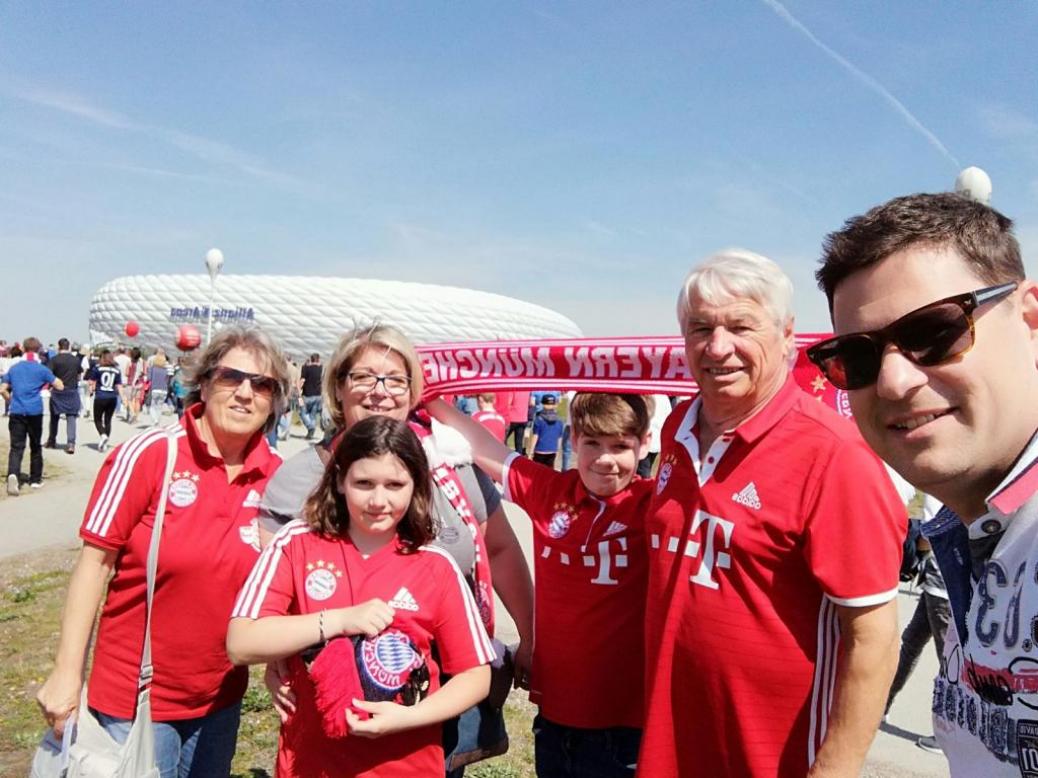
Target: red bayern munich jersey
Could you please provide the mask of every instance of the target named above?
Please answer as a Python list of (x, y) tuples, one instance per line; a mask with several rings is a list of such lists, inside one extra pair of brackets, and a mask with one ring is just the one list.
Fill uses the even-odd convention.
[(647, 685), (646, 722), (638, 768), (638, 776), (783, 776), (803, 778), (824, 738), (835, 680), (838, 643), (837, 605), (863, 608), (895, 598), (907, 513), (882, 465), (863, 442), (853, 424), (809, 397), (790, 379), (764, 409), (700, 453), (696, 431), (700, 400), (677, 407), (664, 426), (656, 492), (647, 520), (650, 568), (646, 620)]
[[(406, 632), (423, 656), (430, 670), (430, 694), (439, 688), (441, 671), (452, 675), (492, 661), (494, 652), (468, 585), (451, 557), (440, 548), (426, 546), (413, 553), (403, 553), (404, 547), (396, 540), (365, 559), (348, 538), (330, 538), (313, 531), (302, 519), (286, 523), (264, 551), (236, 601), (232, 617), (257, 618), (268, 616), (314, 613), (326, 609), (353, 606), (379, 597), (398, 612), (391, 627)], [(324, 734), (314, 699), (313, 686), (299, 656), (289, 658), (297, 709), (280, 731), (276, 775), (313, 777), (324, 776), (402, 777), (443, 775), (442, 726), (436, 725), (410, 730), (375, 739), (354, 736), (332, 739)], [(432, 653), (434, 643), (439, 663)], [(370, 668), (375, 672), (392, 668)]]
[(495, 410), (481, 410), (473, 414), (472, 418), (482, 425), (485, 428), (498, 440), (502, 442), (506, 439), (508, 422)]
[(647, 579), (644, 521), (654, 482), (636, 478), (626, 490), (603, 500), (587, 492), (576, 469), (560, 472), (515, 454), (508, 458), (502, 480), (506, 486), (505, 497), (525, 509), (532, 519), (535, 563), (535, 638), (530, 698), (546, 718), (558, 724), (579, 728), (642, 727), (644, 616)]
[[(236, 703), (244, 694), (248, 682), (247, 669), (232, 667), (225, 650), (227, 619), (237, 593), (256, 561), (259, 550), (256, 514), (266, 482), (282, 462), (259, 433), (249, 447), (241, 473), (229, 484), (223, 460), (210, 454), (195, 425), (203, 405), (190, 407), (179, 424), (169, 427), (179, 449), (168, 494), (158, 565), (152, 619), (154, 679), (151, 695), (153, 719), (160, 721), (196, 718)], [(121, 718), (134, 717), (146, 608), (146, 561), (167, 455), (167, 430), (153, 430), (135, 437), (111, 451), (97, 476), (79, 533), (85, 543), (120, 552), (101, 616), (89, 686), (89, 704), (97, 710)]]

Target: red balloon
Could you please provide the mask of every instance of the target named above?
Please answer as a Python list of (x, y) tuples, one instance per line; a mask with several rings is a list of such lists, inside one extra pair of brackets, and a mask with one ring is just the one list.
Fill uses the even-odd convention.
[(183, 351), (189, 351), (198, 347), (201, 341), (201, 336), (198, 328), (191, 324), (184, 324), (179, 327), (177, 331), (176, 346)]
[(135, 337), (139, 334), (140, 330), (140, 326), (137, 322), (133, 320), (129, 320), (124, 327), (124, 331), (127, 336), (131, 338)]

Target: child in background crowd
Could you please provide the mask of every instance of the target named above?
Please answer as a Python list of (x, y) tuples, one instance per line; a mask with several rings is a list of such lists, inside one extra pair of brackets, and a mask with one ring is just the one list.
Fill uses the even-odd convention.
[[(227, 639), (228, 654), (236, 664), (255, 664), (289, 657), (296, 705), (281, 727), (277, 761), (277, 776), (420, 776), (443, 775), (442, 723), (487, 697), (493, 651), (468, 586), (449, 554), (427, 544), (433, 537), (429, 467), (419, 440), (405, 423), (380, 415), (358, 422), (344, 435), (319, 485), (306, 504), (305, 517), (286, 523), (263, 552), (234, 607)], [(357, 674), (385, 687), (401, 686), (412, 669), (428, 670), (428, 695), (410, 706), (391, 701), (370, 702), (355, 698), (329, 710), (326, 691), (320, 687), (319, 652), (309, 670), (299, 654), (313, 648), (339, 658), (357, 659)], [(359, 634), (369, 637), (356, 649), (341, 642)], [(440, 688), (441, 671), (452, 677)]]
[(647, 447), (649, 416), (645, 401), (637, 395), (577, 393), (569, 408), (577, 469), (561, 472), (517, 455), (478, 424), (439, 400), (427, 406), (433, 417), (463, 433), (472, 446), (475, 461), (487, 474), (505, 485), (505, 497), (526, 510), (533, 523), (535, 570), (535, 644), (532, 675), (528, 681), (531, 701), (541, 706), (534, 723), (536, 768), (539, 776), (574, 775), (626, 778), (634, 774), (642, 728), (643, 662), (643, 620), (647, 583), (647, 558), (643, 520), (655, 481), (636, 479), (635, 470)]
[(499, 414), (495, 407), (496, 396), (492, 393), (477, 394), (478, 410), (472, 417), (487, 429), (497, 439), (504, 442), (508, 427), (504, 417)]
[(554, 468), (555, 461), (564, 429), (563, 423), (556, 413), (557, 400), (554, 394), (545, 394), (541, 400), (542, 408), (536, 415), (533, 424), (533, 430), (528, 447), (528, 452), (536, 462)]

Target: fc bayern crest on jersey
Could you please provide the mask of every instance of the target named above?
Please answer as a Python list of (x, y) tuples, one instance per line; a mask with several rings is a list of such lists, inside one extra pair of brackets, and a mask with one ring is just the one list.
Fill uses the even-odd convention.
[(193, 504), (198, 499), (198, 486), (199, 476), (185, 471), (182, 473), (174, 471), (168, 491), (168, 500), (176, 507), (184, 508)]
[(548, 533), (551, 538), (557, 540), (565, 536), (568, 532), (575, 518), (572, 508), (564, 503), (556, 503), (554, 507), (556, 509), (549, 520)]
[(423, 665), (422, 655), (417, 651), (406, 634), (398, 630), (390, 629), (372, 638), (365, 638), (361, 643), (359, 655), (361, 669), (376, 686), (384, 692), (395, 693), (406, 683), (412, 670)]
[(673, 463), (668, 460), (663, 463), (658, 472), (657, 479), (656, 494), (659, 495), (665, 489), (673, 471)]
[(312, 600), (321, 601), (325, 600), (333, 595), (337, 587), (337, 579), (342, 577), (342, 572), (336, 569), (334, 564), (320, 560), (315, 563), (308, 563), (306, 567), (308, 571), (305, 581), (305, 591)]

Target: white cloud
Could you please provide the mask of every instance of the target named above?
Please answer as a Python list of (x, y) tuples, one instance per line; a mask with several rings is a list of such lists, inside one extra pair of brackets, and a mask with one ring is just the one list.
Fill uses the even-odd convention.
[(897, 98), (884, 86), (873, 77), (863, 71), (818, 38), (777, 0), (760, 0), (794, 29), (804, 35), (809, 41), (850, 74), (860, 83), (876, 93), (915, 130), (925, 138), (927, 142), (958, 169), (961, 165), (934, 133), (930, 130)]
[(19, 100), (67, 114), (107, 128), (141, 134), (175, 147), (211, 165), (230, 167), (250, 177), (302, 192), (310, 187), (299, 178), (270, 168), (262, 159), (224, 142), (177, 130), (147, 124), (97, 105), (80, 95), (35, 85), (18, 84), (13, 86), (8, 83), (6, 88), (0, 84), (0, 90)]

